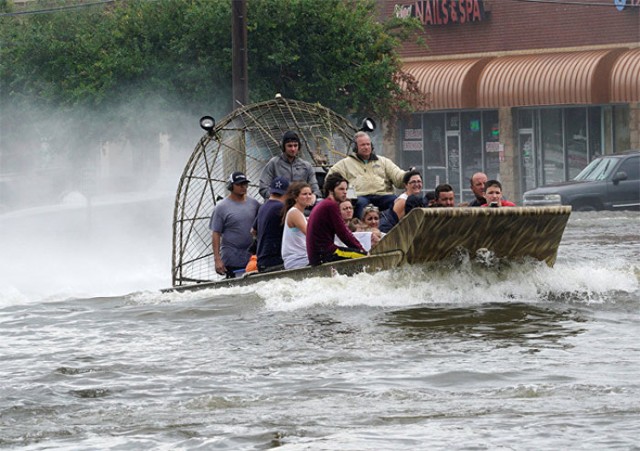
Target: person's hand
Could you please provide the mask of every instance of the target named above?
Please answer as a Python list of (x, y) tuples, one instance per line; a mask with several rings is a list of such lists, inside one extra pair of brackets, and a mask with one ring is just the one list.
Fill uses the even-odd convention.
[(225, 275), (226, 273), (226, 268), (221, 258), (217, 256), (215, 258), (215, 269), (217, 274), (221, 275)]
[(372, 231), (371, 240), (371, 246), (372, 248), (376, 246), (381, 239), (381, 232), (378, 230), (376, 229)]

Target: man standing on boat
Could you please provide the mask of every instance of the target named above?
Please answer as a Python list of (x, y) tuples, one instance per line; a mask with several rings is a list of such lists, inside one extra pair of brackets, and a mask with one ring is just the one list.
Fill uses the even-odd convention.
[[(338, 173), (327, 175), (324, 183), (325, 199), (314, 207), (309, 218), (307, 226), (306, 243), (309, 262), (313, 266), (328, 262), (362, 257), (367, 254), (360, 243), (350, 231), (342, 218), (339, 205), (347, 199), (348, 181)], [(337, 236), (347, 247), (338, 247), (334, 241)]]
[(260, 178), (259, 191), (261, 196), (266, 199), (270, 196), (270, 186), (275, 177), (282, 177), (286, 179), (290, 182), (301, 181), (310, 185), (313, 193), (318, 198), (322, 197), (314, 170), (311, 164), (298, 156), (301, 148), (301, 142), (298, 134), (292, 131), (288, 131), (283, 134), (281, 145), (282, 149), (282, 154), (271, 158), (263, 170)]
[(403, 182), (405, 171), (401, 169), (389, 159), (375, 154), (370, 136), (365, 131), (358, 131), (354, 137), (354, 153), (339, 161), (332, 167), (328, 174), (338, 173), (344, 177), (355, 190), (357, 197), (355, 208), (355, 217), (361, 217), (364, 207), (369, 204), (375, 205), (382, 211), (392, 208), (394, 202), (396, 198), (393, 187), (400, 189), (404, 187)]
[(236, 275), (235, 271), (244, 270), (250, 258), (249, 248), (254, 240), (250, 232), (260, 205), (255, 199), (247, 196), (247, 192), (249, 181), (243, 172), (232, 172), (226, 185), (231, 194), (216, 205), (210, 223), (210, 228), (212, 232), (212, 242), (216, 272), (221, 275), (226, 275), (226, 278), (234, 278)]
[(289, 187), (289, 181), (283, 177), (275, 177), (271, 183), (269, 199), (260, 207), (251, 232), (256, 235), (257, 241), (257, 267), (259, 272), (266, 272), (284, 269), (284, 262), (282, 257), (281, 250), (284, 229), (284, 225), (282, 219), (282, 211), (284, 207), (284, 195)]

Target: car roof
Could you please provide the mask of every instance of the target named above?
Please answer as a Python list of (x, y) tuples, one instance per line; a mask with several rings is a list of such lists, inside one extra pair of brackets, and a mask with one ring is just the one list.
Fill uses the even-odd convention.
[(627, 150), (620, 152), (608, 155), (601, 155), (604, 156), (623, 157), (625, 156), (637, 154), (640, 154), (640, 150), (636, 149), (629, 149), (631, 150)]

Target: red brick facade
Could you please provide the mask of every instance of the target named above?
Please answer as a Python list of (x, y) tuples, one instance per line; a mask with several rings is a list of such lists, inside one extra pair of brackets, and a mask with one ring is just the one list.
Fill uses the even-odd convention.
[[(640, 2), (636, 0), (627, 0), (628, 6), (623, 11), (619, 11), (612, 0), (565, 0), (557, 4), (532, 1), (502, 0), (458, 0), (470, 3), (479, 2), (486, 9), (484, 20), (479, 22), (451, 23), (444, 25), (424, 25), (424, 37), (429, 48), (421, 47), (413, 43), (406, 45), (401, 53), (404, 58), (518, 51), (559, 48), (606, 46), (625, 44), (636, 45), (640, 42)], [(393, 15), (396, 5), (412, 5), (414, 11), (430, 6), (450, 8), (457, 5), (459, 1), (449, 0), (378, 0), (383, 19)]]

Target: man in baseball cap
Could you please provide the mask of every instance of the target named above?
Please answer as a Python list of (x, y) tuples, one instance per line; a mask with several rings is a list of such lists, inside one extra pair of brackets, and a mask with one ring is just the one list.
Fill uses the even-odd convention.
[(249, 181), (243, 172), (237, 171), (230, 174), (227, 184), (227, 188), (230, 192), (226, 198), (217, 203), (213, 212), (210, 223), (210, 228), (212, 232), (212, 242), (216, 272), (229, 278), (233, 278), (245, 268), (250, 258), (249, 248), (253, 241), (250, 230), (257, 214), (260, 204), (253, 197), (247, 197), (247, 192)]
[(284, 225), (282, 218), (285, 198), (284, 196), (289, 186), (289, 182), (286, 178), (277, 176), (272, 181), (270, 185), (270, 196), (260, 208), (252, 228), (252, 233), (256, 235), (257, 243), (256, 251), (258, 272), (266, 272), (284, 269), (284, 264), (281, 253), (281, 248)]

